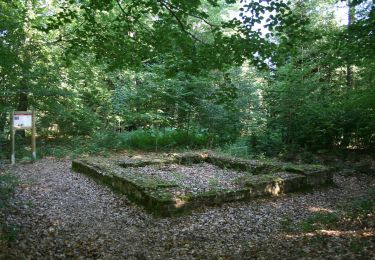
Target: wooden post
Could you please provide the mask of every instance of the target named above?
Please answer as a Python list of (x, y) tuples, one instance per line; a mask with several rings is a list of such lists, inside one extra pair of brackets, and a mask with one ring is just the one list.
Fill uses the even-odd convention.
[(14, 120), (14, 111), (11, 111), (10, 118), (10, 126), (11, 132), (10, 130), (11, 138), (11, 164), (14, 165), (15, 163), (15, 137)]
[(35, 114), (35, 109), (32, 109), (32, 160), (35, 161), (36, 161), (36, 129), (35, 122), (36, 121)]

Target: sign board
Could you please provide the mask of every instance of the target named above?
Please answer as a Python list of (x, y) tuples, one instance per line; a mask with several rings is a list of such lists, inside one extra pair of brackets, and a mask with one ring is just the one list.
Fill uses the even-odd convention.
[(32, 113), (28, 112), (14, 112), (13, 119), (13, 127), (16, 129), (31, 129), (32, 127), (32, 117), (33, 117)]
[(33, 110), (31, 111), (13, 111), (11, 114), (11, 125), (10, 123), (11, 129), (11, 163), (15, 165), (15, 133), (17, 130), (30, 129), (32, 130), (32, 137), (31, 135), (32, 141), (31, 147), (32, 149), (32, 158), (34, 162), (36, 159), (36, 138), (35, 115), (35, 111)]

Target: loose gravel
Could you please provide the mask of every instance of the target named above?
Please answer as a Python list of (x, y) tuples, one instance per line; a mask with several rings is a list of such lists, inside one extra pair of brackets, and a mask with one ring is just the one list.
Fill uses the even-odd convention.
[[(202, 208), (195, 211), (191, 215), (173, 218), (155, 218), (136, 205), (129, 202), (125, 196), (113, 192), (107, 187), (102, 186), (86, 176), (71, 171), (71, 161), (67, 160), (44, 159), (32, 164), (19, 164), (9, 169), (22, 180), (12, 201), (14, 209), (6, 218), (7, 224), (19, 227), (17, 239), (10, 244), (8, 251), (0, 253), (0, 258), (9, 259), (164, 259), (241, 259), (268, 258), (285, 259), (296, 258), (295, 249), (306, 254), (301, 258), (332, 258), (361, 257), (363, 252), (348, 251), (347, 247), (343, 246), (340, 236), (332, 236), (322, 253), (314, 249), (312, 244), (304, 242), (305, 238), (291, 237), (283, 225), (286, 220), (292, 223), (296, 223), (317, 211), (338, 211), (340, 205), (362, 195), (373, 182), (374, 178), (366, 175), (358, 175), (336, 174), (334, 179), (336, 186), (318, 189), (308, 193), (298, 193), (272, 198), (226, 204), (221, 207)], [(365, 252), (365, 258), (375, 257), (375, 252)]]
[(240, 186), (237, 180), (245, 175), (246, 173), (227, 169), (222, 169), (214, 165), (206, 163), (198, 163), (200, 164), (186, 165), (173, 164), (162, 166), (157, 166), (153, 165), (142, 167), (128, 167), (124, 170), (134, 175), (141, 175), (145, 177), (157, 177), (157, 178), (175, 183), (184, 190), (185, 193), (189, 193), (196, 194), (196, 193), (209, 191), (213, 189), (232, 189)]

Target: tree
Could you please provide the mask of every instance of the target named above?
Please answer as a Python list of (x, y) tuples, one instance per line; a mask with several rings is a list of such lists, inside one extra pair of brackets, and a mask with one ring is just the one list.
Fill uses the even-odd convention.
[[(311, 3), (296, 1), (289, 18), (299, 16), (302, 23), (298, 23), (299, 30), (283, 25), (272, 33), (277, 40), (277, 49), (272, 61), (275, 66), (270, 87), (266, 90), (268, 107), (270, 114), (268, 122), (273, 129), (281, 129), (284, 142), (290, 145), (320, 148), (346, 147), (370, 148), (373, 139), (366, 130), (372, 129), (373, 107), (367, 101), (373, 97), (371, 88), (363, 77), (363, 72), (372, 67), (373, 61), (367, 60), (367, 55), (363, 55), (361, 49), (371, 52), (364, 43), (374, 36), (370, 33), (366, 35), (358, 33), (363, 30), (369, 32), (367, 25), (371, 18), (371, 5), (360, 5), (367, 1), (351, 2), (351, 8), (352, 12), (362, 13), (362, 16), (357, 15), (358, 20), (352, 20), (349, 27), (326, 21), (334, 21), (332, 15), (328, 12), (323, 12), (325, 4), (329, 11), (337, 2), (316, 1)], [(361, 90), (352, 88), (354, 77), (358, 82)], [(361, 107), (366, 113), (361, 112), (354, 106)], [(345, 85), (351, 88), (341, 88)], [(360, 24), (367, 24), (361, 28)], [(368, 95), (365, 99), (364, 92)], [(366, 64), (360, 61), (366, 60)], [(320, 25), (324, 22), (324, 26)]]

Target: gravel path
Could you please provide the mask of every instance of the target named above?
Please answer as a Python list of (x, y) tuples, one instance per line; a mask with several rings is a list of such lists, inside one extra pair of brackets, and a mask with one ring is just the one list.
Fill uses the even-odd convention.
[(83, 259), (187, 259), (195, 258), (212, 259), (284, 258), (295, 258), (294, 248), (306, 253), (305, 257), (330, 257), (334, 258), (351, 257), (375, 257), (375, 252), (350, 252), (337, 240), (339, 236), (332, 236), (322, 255), (301, 237), (291, 237), (281, 223), (286, 220), (295, 223), (316, 211), (336, 211), (339, 204), (349, 201), (363, 194), (368, 186), (373, 182), (373, 178), (365, 175), (351, 175), (336, 174), (335, 179), (336, 187), (320, 189), (309, 193), (296, 193), (273, 199), (259, 199), (249, 202), (242, 202), (227, 204), (221, 207), (204, 208), (194, 211), (192, 215), (175, 218), (156, 218), (146, 213), (139, 207), (129, 202), (126, 197), (112, 192), (109, 188), (101, 186), (85, 176), (72, 172), (70, 160), (43, 159), (33, 164), (21, 164), (9, 169), (20, 177), (22, 183), (16, 192), (13, 202), (17, 210), (7, 217), (7, 222), (21, 227), (17, 240), (11, 243), (6, 259), (64, 259), (68, 258)]

